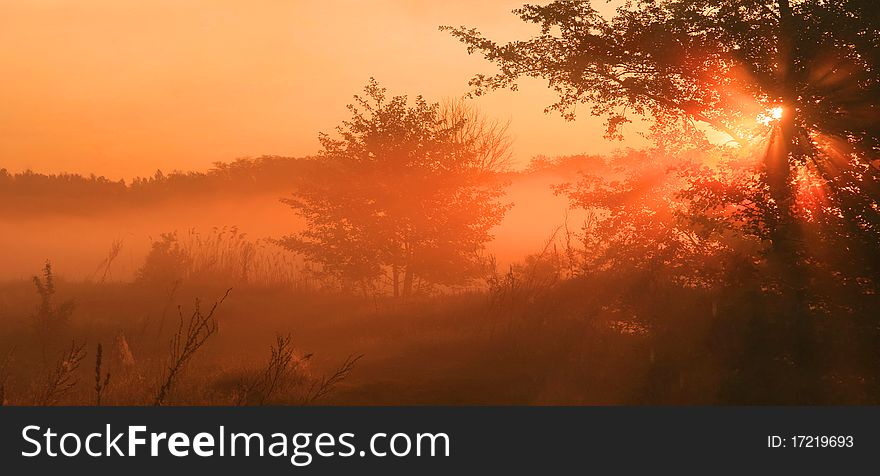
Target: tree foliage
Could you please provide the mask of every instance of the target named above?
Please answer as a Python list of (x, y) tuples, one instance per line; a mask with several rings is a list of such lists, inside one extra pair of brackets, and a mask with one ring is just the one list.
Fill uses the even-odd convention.
[[(606, 115), (612, 135), (634, 115), (650, 115), (661, 123), (677, 116), (706, 123), (740, 141), (747, 139), (755, 117), (774, 105), (789, 101), (785, 106), (797, 112), (800, 127), (846, 138), (868, 150), (878, 151), (877, 105), (878, 85), (877, 73), (880, 20), (873, 2), (862, 0), (835, 1), (807, 0), (790, 5), (787, 0), (720, 1), (716, 0), (629, 0), (610, 19), (604, 17), (587, 1), (561, 0), (545, 6), (527, 5), (514, 11), (525, 21), (540, 25), (540, 34), (528, 40), (498, 44), (482, 36), (476, 29), (443, 27), (466, 44), (470, 53), (479, 52), (500, 67), (496, 75), (477, 74), (471, 82), (478, 95), (493, 88), (515, 87), (518, 77), (546, 78), (560, 98), (550, 108), (573, 118), (577, 104), (587, 104), (593, 114)], [(784, 70), (789, 62), (796, 71)], [(784, 25), (787, 15), (792, 25)]]
[[(606, 284), (617, 293), (603, 296), (606, 307), (645, 329), (668, 349), (658, 352), (658, 367), (684, 368), (687, 351), (673, 344), (685, 325), (709, 326), (716, 340), (711, 356), (727, 367), (722, 388), (734, 401), (819, 401), (839, 389), (877, 396), (880, 383), (874, 376), (879, 366), (876, 298), (880, 289), (880, 59), (880, 9), (867, 0), (629, 0), (610, 17), (601, 16), (589, 1), (559, 1), (543, 5), (525, 5), (514, 13), (540, 29), (533, 38), (500, 44), (467, 27), (445, 29), (498, 67), (498, 73), (476, 75), (471, 82), (477, 95), (499, 88), (516, 89), (520, 77), (544, 78), (559, 99), (548, 108), (573, 120), (579, 106), (606, 118), (607, 137), (621, 138), (624, 125), (636, 119), (646, 120), (655, 147), (641, 154), (626, 154), (596, 165), (577, 182), (561, 188), (574, 205), (590, 210), (594, 219), (584, 227), (581, 272), (588, 281)], [(706, 299), (712, 303), (711, 313), (680, 310), (696, 319), (686, 322), (657, 309), (686, 302), (698, 310)], [(708, 140), (712, 129), (727, 140)]]
[(515, 11), (524, 21), (538, 25), (541, 31), (531, 39), (499, 44), (482, 36), (476, 29), (443, 27), (466, 44), (470, 53), (478, 52), (500, 68), (495, 75), (478, 74), (471, 82), (477, 95), (496, 88), (515, 88), (518, 77), (545, 78), (558, 94), (558, 101), (549, 107), (572, 119), (578, 105), (585, 104), (594, 115), (605, 116), (609, 137), (620, 137), (622, 126), (637, 117), (651, 119), (653, 133), (663, 139), (701, 136), (700, 123), (725, 134), (742, 155), (761, 149), (764, 168), (758, 187), (766, 187), (766, 238), (781, 249), (801, 240), (794, 225), (799, 179), (810, 173), (827, 190), (826, 221), (843, 214), (848, 232), (865, 243), (879, 239), (878, 158), (880, 151), (880, 81), (878, 55), (880, 43), (880, 15), (873, 1), (783, 0), (629, 0), (610, 18), (602, 17), (589, 1), (561, 0), (545, 5), (527, 5)]
[(388, 96), (385, 89), (372, 79), (349, 108), (351, 118), (338, 127), (336, 137), (321, 133), (322, 149), (307, 181), (284, 201), (307, 221), (306, 231), (282, 239), (284, 245), (323, 265), (324, 271), (344, 280), (366, 286), (377, 286), (381, 278), (390, 273), (393, 294), (406, 296), (415, 292), (419, 284), (460, 284), (479, 272), (481, 264), (479, 253), (490, 238), (490, 229), (500, 221), (507, 206), (499, 202), (502, 184), (496, 174), (507, 163), (508, 157), (504, 126), (487, 122), (461, 103), (452, 103), (444, 107), (428, 102), (420, 96), (410, 103), (406, 96)]

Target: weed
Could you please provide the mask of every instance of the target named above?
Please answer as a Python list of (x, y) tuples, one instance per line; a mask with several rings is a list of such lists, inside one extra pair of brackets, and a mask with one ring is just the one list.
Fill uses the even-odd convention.
[(110, 373), (108, 372), (102, 376), (102, 364), (103, 352), (102, 345), (97, 343), (95, 371), (95, 381), (96, 405), (100, 406), (102, 402), (102, 397), (110, 381)]
[(310, 404), (315, 402), (320, 399), (325, 397), (331, 393), (337, 385), (347, 378), (354, 368), (356, 363), (364, 356), (361, 354), (356, 356), (352, 355), (348, 356), (341, 366), (332, 374), (328, 377), (324, 377), (314, 384), (306, 396), (304, 404)]
[(86, 357), (85, 344), (78, 344), (73, 340), (70, 346), (63, 354), (47, 377), (44, 386), (38, 393), (35, 399), (36, 404), (42, 406), (48, 406), (57, 404), (69, 391), (75, 387), (78, 382), (76, 373), (82, 361)]
[(33, 321), (38, 330), (45, 332), (50, 332), (59, 329), (67, 324), (74, 309), (74, 305), (72, 301), (66, 301), (60, 304), (55, 304), (55, 297), (56, 291), (55, 282), (55, 278), (50, 261), (46, 261), (43, 271), (43, 277), (35, 276), (32, 278), (38, 294), (40, 298), (40, 302), (37, 311), (33, 316)]
[(171, 351), (168, 365), (165, 372), (163, 382), (160, 386), (153, 404), (159, 406), (163, 405), (176, 379), (186, 364), (192, 357), (218, 329), (218, 325), (214, 315), (216, 310), (227, 298), (231, 289), (228, 289), (224, 295), (213, 305), (207, 314), (203, 314), (200, 307), (200, 302), (196, 300), (195, 307), (188, 320), (184, 319), (182, 311), (179, 306), (178, 311), (180, 320), (177, 332), (171, 341)]
[(237, 393), (235, 403), (240, 406), (253, 404), (262, 405), (272, 400), (275, 395), (280, 392), (292, 373), (296, 371), (303, 363), (310, 359), (311, 353), (299, 359), (295, 356), (290, 334), (285, 336), (277, 335), (275, 342), (270, 348), (270, 359), (260, 374), (248, 384), (242, 385)]

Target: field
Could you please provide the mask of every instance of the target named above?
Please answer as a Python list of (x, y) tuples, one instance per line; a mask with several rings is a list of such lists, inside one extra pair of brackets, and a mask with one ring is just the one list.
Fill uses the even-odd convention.
[[(518, 203), (497, 227), (479, 260), (483, 268), (466, 284), (447, 286), (415, 282), (410, 296), (393, 297), (389, 272), (363, 286), (321, 273), (319, 267), (279, 244), (278, 237), (303, 225), (278, 201), (279, 193), (186, 195), (147, 205), (82, 213), (41, 209), (20, 216), (10, 207), (0, 221), (6, 260), (0, 274), (0, 402), (10, 405), (179, 405), (736, 404), (866, 404), (880, 402), (880, 380), (876, 312), (880, 299), (870, 279), (870, 246), (859, 254), (826, 244), (815, 230), (804, 243), (814, 257), (801, 266), (802, 295), (793, 302), (787, 290), (792, 282), (753, 237), (725, 234), (702, 244), (696, 236), (703, 222), (691, 223), (675, 217), (675, 208), (688, 201), (658, 175), (639, 152), (607, 159), (585, 156), (555, 159), (513, 176), (503, 199)], [(578, 170), (600, 170), (615, 181), (615, 160), (637, 172), (618, 194), (590, 195), (590, 206), (552, 194), (552, 185), (579, 179)]]
[[(580, 379), (588, 379), (584, 353), (573, 351), (588, 327), (583, 319), (573, 315), (564, 322), (542, 323), (507, 314), (510, 306), (521, 306), (528, 297), (501, 296), (476, 291), (437, 296), (402, 304), (387, 298), (367, 299), (323, 292), (260, 287), (233, 288), (212, 315), (218, 328), (194, 354), (176, 380), (165, 404), (242, 404), (242, 390), (259, 381), (270, 367), (271, 353), (278, 351), (276, 336), (291, 336), (292, 355), (270, 396), (252, 396), (251, 404), (461, 404), (600, 403), (626, 397), (627, 388), (604, 381), (601, 388)], [(109, 383), (101, 393), (101, 404), (153, 404), (171, 365), (171, 343), (181, 321), (188, 326), (196, 297), (201, 296), (203, 315), (226, 290), (208, 286), (161, 287), (135, 283), (55, 283), (57, 290), (50, 305), (60, 314), (69, 301), (72, 309), (63, 324), (46, 328), (35, 326), (35, 311), (40, 301), (32, 282), (10, 282), (0, 288), (5, 326), (0, 346), (6, 353), (4, 383), (6, 404), (96, 404), (95, 367), (97, 345), (102, 345), (101, 380), (109, 372)], [(618, 353), (638, 344), (638, 337), (604, 332), (616, 341)], [(341, 369), (345, 372), (318, 398), (314, 398), (325, 382)], [(83, 351), (71, 358), (71, 345)], [(355, 362), (350, 372), (344, 370), (346, 362)]]
[[(431, 404), (677, 404), (814, 402), (800, 391), (803, 381), (788, 362), (771, 356), (785, 344), (772, 336), (773, 328), (765, 323), (764, 336), (754, 336), (756, 321), (745, 318), (761, 303), (741, 304), (740, 295), (656, 289), (640, 296), (648, 304), (637, 317), (608, 305), (614, 285), (575, 279), (559, 282), (528, 268), (509, 274), (493, 288), (428, 296), (403, 303), (387, 297), (366, 298), (317, 289), (242, 285), (232, 288), (211, 314), (210, 309), (227, 291), (219, 286), (133, 283), (53, 282), (55, 290), (44, 309), (33, 282), (13, 281), (0, 286), (0, 316), (5, 321), (0, 346), (5, 355), (0, 376), (6, 405), (118, 405), (143, 404), (210, 405), (329, 404), (354, 405)], [(871, 369), (863, 365), (865, 338), (851, 325), (825, 324), (837, 336), (822, 343), (823, 370), (835, 378), (823, 378), (822, 401), (841, 403), (873, 402)], [(173, 356), (175, 335), (185, 336), (194, 315), (198, 322), (216, 323), (216, 332), (204, 336), (169, 384), (168, 375), (179, 359), (181, 344)], [(664, 322), (652, 322), (650, 309), (662, 302)], [(200, 313), (194, 314), (195, 299), (201, 299)], [(161, 401), (156, 400), (163, 386), (167, 391)], [(56, 320), (39, 326), (39, 319)]]

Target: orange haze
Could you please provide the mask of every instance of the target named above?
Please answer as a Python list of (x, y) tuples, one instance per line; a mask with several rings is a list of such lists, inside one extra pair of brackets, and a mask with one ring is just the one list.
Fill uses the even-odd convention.
[[(488, 36), (505, 40), (528, 35), (533, 30), (509, 12), (524, 0), (448, 1), (238, 0), (25, 0), (0, 2), (0, 70), (4, 83), (0, 91), (0, 166), (16, 171), (95, 173), (113, 178), (152, 174), (156, 169), (171, 170), (206, 169), (212, 162), (262, 154), (300, 156), (318, 150), (317, 131), (329, 131), (346, 116), (345, 105), (373, 75), (393, 93), (423, 94), (435, 100), (468, 92), (467, 80), (475, 73), (493, 71), (479, 56), (468, 57), (462, 44), (436, 28), (442, 24), (479, 26)], [(519, 93), (498, 92), (479, 100), (480, 107), (491, 116), (510, 120), (516, 158), (521, 165), (537, 154), (602, 153), (618, 146), (601, 139), (602, 120), (585, 114), (573, 124), (541, 111), (554, 97), (543, 82), (525, 82)]]

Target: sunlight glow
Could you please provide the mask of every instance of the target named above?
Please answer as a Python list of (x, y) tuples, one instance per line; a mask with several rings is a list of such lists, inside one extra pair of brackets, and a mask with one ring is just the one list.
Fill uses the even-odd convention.
[(770, 112), (773, 119), (778, 120), (782, 118), (783, 111), (783, 107), (776, 107), (770, 110)]
[(768, 125), (772, 122), (780, 120), (782, 118), (784, 110), (781, 106), (777, 106), (768, 110), (764, 113), (758, 115), (757, 120), (760, 123), (764, 125)]

